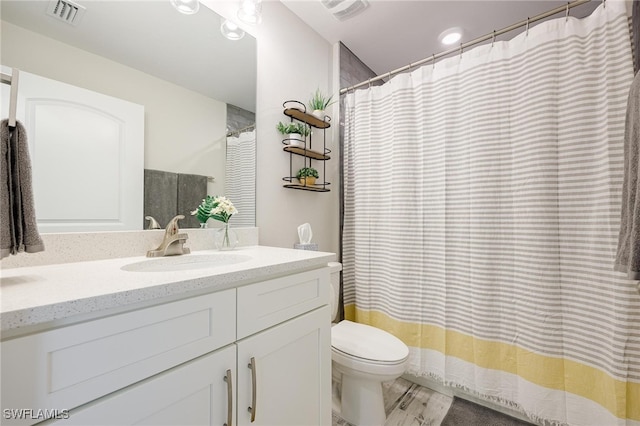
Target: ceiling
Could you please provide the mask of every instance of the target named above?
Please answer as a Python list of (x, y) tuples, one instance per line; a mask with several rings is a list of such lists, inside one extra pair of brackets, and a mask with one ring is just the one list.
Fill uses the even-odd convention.
[(229, 41), (219, 32), (221, 17), (207, 7), (202, 7), (195, 15), (183, 15), (176, 11), (168, 1), (130, 1), (74, 0), (87, 9), (75, 26), (45, 14), (50, 1), (22, 0), (2, 0), (0, 4), (2, 20), (120, 63), (221, 101), (255, 112), (256, 90), (256, 40), (248, 34), (240, 41)]
[[(76, 0), (88, 9), (77, 26), (59, 22), (44, 13), (49, 1), (1, 0), (2, 19), (111, 59), (247, 110), (255, 111), (256, 67), (256, 40), (249, 35), (236, 43), (225, 39), (219, 33), (220, 17), (210, 9), (210, 3), (226, 3), (219, 0), (200, 0), (204, 5), (197, 14), (188, 16), (177, 13), (167, 1), (118, 1)], [(567, 5), (565, 1), (528, 0), (513, 0), (493, 1), (369, 0), (369, 6), (361, 14), (341, 22), (332, 16), (319, 0), (279, 0), (303, 21), (331, 43), (341, 41), (377, 74), (383, 74), (450, 48), (440, 45), (436, 38), (443, 31), (456, 25), (464, 30), (463, 41), (468, 41), (559, 6)], [(601, 3), (594, 0), (589, 3), (572, 9), (571, 16), (584, 17)], [(515, 34), (509, 33), (499, 39), (512, 38)]]
[[(462, 43), (506, 27), (557, 7), (567, 5), (566, 1), (523, 0), (499, 1), (437, 1), (369, 0), (369, 6), (361, 13), (342, 22), (336, 19), (319, 0), (281, 0), (287, 7), (317, 32), (331, 43), (340, 41), (378, 75), (386, 73), (451, 48), (440, 44), (437, 39), (440, 33), (451, 27), (460, 27), (464, 31)], [(570, 16), (583, 17), (588, 15), (602, 2), (595, 0), (570, 10)], [(514, 31), (498, 38), (500, 40), (512, 38), (519, 31)], [(565, 16), (561, 14), (553, 17)]]

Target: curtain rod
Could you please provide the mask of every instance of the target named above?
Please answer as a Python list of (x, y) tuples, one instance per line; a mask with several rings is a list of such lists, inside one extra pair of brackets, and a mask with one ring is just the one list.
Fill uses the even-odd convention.
[[(462, 43), (457, 47), (435, 54), (429, 57), (394, 70), (377, 76), (352, 86), (340, 90), (340, 95), (344, 94), (348, 92), (371, 83), (411, 69), (429, 62), (434, 62), (438, 59), (456, 52), (462, 52), (464, 49), (488, 40), (495, 39), (495, 37), (524, 26), (528, 29), (530, 24), (566, 10), (566, 16), (569, 17), (569, 10), (580, 5), (590, 2), (592, 0), (575, 0), (564, 5), (540, 14), (504, 28), (490, 33), (472, 40), (468, 42)], [(606, 0), (601, 0), (604, 4)]]
[(255, 123), (240, 129), (232, 131), (227, 133), (227, 137), (235, 135), (239, 135), (244, 132), (255, 129)]

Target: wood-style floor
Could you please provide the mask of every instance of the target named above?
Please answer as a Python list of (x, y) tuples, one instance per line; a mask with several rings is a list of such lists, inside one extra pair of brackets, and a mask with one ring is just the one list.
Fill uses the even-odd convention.
[[(436, 392), (408, 381), (401, 377), (392, 382), (383, 383), (383, 390), (387, 419), (384, 426), (439, 426), (450, 408), (453, 398)], [(339, 379), (334, 376), (333, 385), (333, 405), (334, 409), (332, 426), (339, 426), (352, 426), (339, 416), (340, 404), (340, 386)]]

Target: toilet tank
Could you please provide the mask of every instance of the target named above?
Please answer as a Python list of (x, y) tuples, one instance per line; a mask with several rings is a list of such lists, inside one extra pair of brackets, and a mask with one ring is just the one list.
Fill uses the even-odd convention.
[(340, 273), (342, 270), (342, 264), (338, 262), (329, 262), (328, 265), (330, 269), (330, 279), (331, 283), (329, 291), (330, 299), (331, 314), (332, 322), (337, 321), (340, 290)]

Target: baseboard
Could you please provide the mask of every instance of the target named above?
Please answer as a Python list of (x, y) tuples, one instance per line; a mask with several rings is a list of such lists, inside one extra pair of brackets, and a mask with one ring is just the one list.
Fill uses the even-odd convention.
[(460, 389), (444, 385), (432, 379), (424, 377), (420, 377), (409, 374), (405, 374), (401, 377), (409, 381), (430, 389), (434, 391), (448, 396), (461, 398), (485, 407), (520, 420), (532, 423), (532, 420), (523, 413), (512, 408), (492, 401), (487, 401), (466, 392)]

